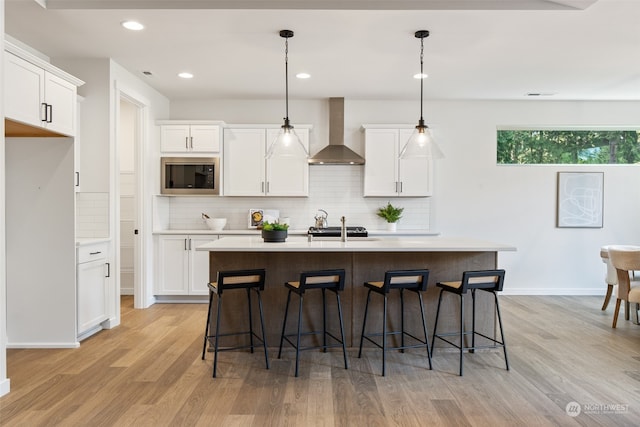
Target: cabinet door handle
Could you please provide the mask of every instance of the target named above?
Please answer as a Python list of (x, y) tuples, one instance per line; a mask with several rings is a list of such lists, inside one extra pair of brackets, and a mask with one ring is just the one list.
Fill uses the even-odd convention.
[(261, 193), (264, 193), (265, 191), (265, 182), (263, 182), (265, 181), (261, 182)]
[(79, 187), (80, 183), (79, 172), (75, 172), (76, 178), (76, 187)]
[(107, 273), (105, 277), (108, 277), (106, 278), (110, 277), (110, 263), (106, 263), (107, 269)]
[(191, 135), (190, 140), (190, 147), (193, 151), (193, 138)]
[(187, 239), (189, 240), (189, 250), (193, 249), (192, 248), (192, 243), (191, 245), (192, 240), (191, 239)]
[(46, 122), (48, 121), (47, 116), (48, 113), (47, 104), (43, 102), (44, 103), (41, 103), (42, 110), (41, 113), (41, 117), (43, 116), (45, 117), (41, 119), (42, 122)]
[(188, 151), (189, 145), (189, 137), (185, 137), (185, 149), (187, 149)]
[(47, 123), (52, 123), (52, 115), (53, 117), (52, 110), (52, 104), (47, 104), (47, 108), (48, 112), (47, 117)]
[(266, 193), (268, 194), (270, 191), (270, 182), (267, 182), (266, 185)]
[(90, 255), (96, 255), (101, 253), (101, 251), (98, 251), (94, 252), (90, 252)]
[(400, 186), (400, 191), (398, 192), (402, 193), (403, 191), (403, 182), (399, 182)]
[(185, 237), (184, 242), (184, 249), (186, 252), (187, 248), (187, 240)]

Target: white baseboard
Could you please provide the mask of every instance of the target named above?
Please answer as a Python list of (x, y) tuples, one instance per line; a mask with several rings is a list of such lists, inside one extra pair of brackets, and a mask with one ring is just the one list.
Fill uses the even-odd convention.
[(21, 349), (32, 348), (36, 349), (43, 348), (55, 349), (60, 348), (80, 348), (80, 341), (65, 343), (7, 343), (6, 348), (9, 349)]
[(1, 381), (0, 382), (0, 396), (3, 396), (9, 393), (10, 391), (10, 379), (5, 379)]
[(565, 295), (588, 296), (604, 296), (607, 288), (557, 288), (503, 288), (502, 295), (536, 295), (540, 296), (545, 295)]
[(121, 288), (120, 291), (120, 295), (134, 295), (134, 289), (132, 288)]

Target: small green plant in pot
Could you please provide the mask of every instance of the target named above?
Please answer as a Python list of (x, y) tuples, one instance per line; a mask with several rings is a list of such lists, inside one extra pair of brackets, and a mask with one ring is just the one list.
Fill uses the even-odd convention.
[(386, 206), (380, 207), (377, 211), (377, 215), (382, 218), (386, 221), (388, 225), (388, 229), (391, 231), (395, 231), (397, 222), (402, 216), (404, 208), (398, 207), (393, 206), (389, 201)]
[(262, 232), (261, 234), (264, 242), (284, 242), (288, 235), (288, 231), (289, 225), (276, 222), (272, 223), (265, 221), (262, 225)]

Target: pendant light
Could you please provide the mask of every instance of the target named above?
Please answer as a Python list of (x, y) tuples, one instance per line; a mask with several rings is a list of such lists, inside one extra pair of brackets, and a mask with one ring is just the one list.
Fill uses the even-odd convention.
[(423, 71), (424, 43), (424, 38), (429, 36), (429, 30), (420, 30), (415, 32), (415, 37), (420, 39), (421, 43), (420, 60), (420, 118), (418, 124), (407, 142), (401, 151), (399, 157), (401, 159), (421, 157), (444, 158), (444, 155), (435, 142), (428, 127), (425, 123), (423, 117), (423, 83), (425, 76)]
[(309, 154), (304, 145), (296, 133), (293, 126), (290, 124), (288, 112), (288, 39), (294, 36), (294, 32), (290, 30), (280, 30), (280, 37), (285, 38), (285, 113), (284, 122), (278, 134), (270, 146), (265, 157), (268, 159), (274, 157), (295, 157), (308, 158)]

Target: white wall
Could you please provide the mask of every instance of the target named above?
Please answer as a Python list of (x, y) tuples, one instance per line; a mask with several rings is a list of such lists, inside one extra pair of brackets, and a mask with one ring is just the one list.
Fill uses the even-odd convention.
[[(635, 214), (640, 208), (640, 186), (633, 184), (640, 181), (640, 167), (607, 165), (586, 167), (554, 165), (528, 166), (496, 166), (496, 129), (501, 126), (640, 126), (640, 102), (573, 102), (533, 101), (427, 101), (424, 106), (425, 118), (447, 158), (436, 162), (434, 182), (434, 195), (430, 200), (430, 228), (447, 236), (464, 236), (486, 239), (516, 246), (517, 252), (499, 254), (499, 264), (507, 270), (506, 292), (524, 294), (604, 294), (604, 267), (599, 257), (599, 247), (609, 243), (640, 243), (640, 225)], [(600, 229), (560, 229), (555, 227), (556, 209), (556, 181), (557, 171), (604, 171), (605, 179), (604, 227)], [(222, 100), (189, 101), (184, 100), (171, 103), (171, 119), (216, 119), (231, 123), (279, 123), (281, 119), (278, 113), (282, 101), (256, 101)], [(415, 123), (419, 115), (419, 102), (376, 100), (347, 100), (345, 104), (345, 139), (347, 145), (362, 155), (362, 135), (358, 128), (365, 123)], [(325, 99), (290, 102), (290, 117), (293, 123), (306, 123), (314, 125), (310, 152), (315, 153), (328, 142), (328, 105)]]
[[(7, 376), (6, 355), (6, 255), (5, 248), (6, 244), (5, 229), (5, 221), (0, 221), (0, 396), (7, 394), (10, 390), (10, 381)], [(5, 152), (4, 129), (4, 120), (0, 120), (0, 212), (5, 212)], [(0, 51), (0, 82), (4, 81), (4, 39)], [(0, 1), (0, 34), (4, 34), (4, 1)], [(0, 96), (0, 117), (4, 117), (4, 99)]]

